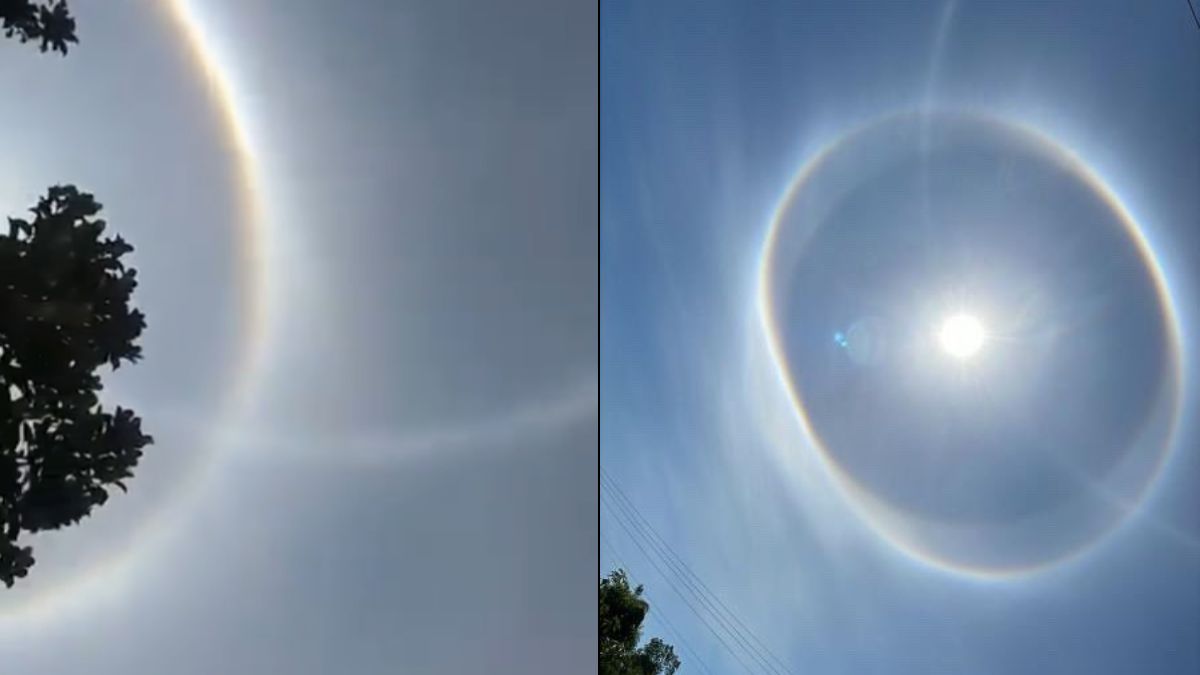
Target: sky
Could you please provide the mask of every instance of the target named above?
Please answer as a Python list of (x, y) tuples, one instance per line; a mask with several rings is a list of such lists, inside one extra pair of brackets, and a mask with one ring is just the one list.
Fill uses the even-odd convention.
[[(652, 603), (645, 631), (674, 644), (687, 672), (900, 673), (1191, 673), (1200, 668), (1200, 463), (1194, 414), (1194, 310), (1200, 286), (1200, 35), (1185, 3), (929, 1), (643, 3), (605, 0), (601, 4), (601, 572), (625, 567)], [(985, 334), (977, 355), (959, 361), (940, 346), (942, 322), (961, 313), (977, 319)]]
[(0, 48), (0, 84), (10, 93), (0, 117), (8, 142), (0, 173), (0, 205), (16, 216), (52, 183), (70, 182), (96, 194), (112, 229), (132, 242), (140, 284), (134, 300), (148, 318), (143, 361), (106, 379), (105, 401), (134, 407), (155, 439), (126, 495), (114, 499), (79, 526), (34, 539), (37, 565), (28, 579), (0, 596), (0, 658), (13, 673), (357, 673), (562, 672), (564, 664), (593, 662), (596, 644), (594, 578), (597, 556), (597, 19), (594, 5), (526, 0), (501, 5), (455, 0), (433, 3), (188, 0), (75, 0), (80, 44), (64, 59), (7, 40)]

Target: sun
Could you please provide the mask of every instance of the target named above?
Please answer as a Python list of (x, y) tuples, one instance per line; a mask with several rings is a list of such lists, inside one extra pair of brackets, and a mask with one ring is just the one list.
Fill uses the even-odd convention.
[(985, 339), (985, 332), (982, 323), (976, 318), (968, 314), (956, 314), (946, 319), (942, 324), (938, 334), (939, 341), (944, 351), (955, 358), (965, 360), (977, 354), (983, 346)]

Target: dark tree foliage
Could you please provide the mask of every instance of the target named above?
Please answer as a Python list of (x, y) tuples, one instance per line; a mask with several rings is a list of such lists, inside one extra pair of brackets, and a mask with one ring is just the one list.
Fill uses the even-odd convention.
[(55, 529), (76, 523), (106, 501), (112, 485), (122, 489), (152, 437), (142, 433), (139, 419), (130, 409), (103, 410), (98, 399), (101, 369), (139, 360), (141, 349), (135, 343), (146, 325), (143, 314), (129, 305), (137, 274), (120, 261), (133, 248), (120, 237), (102, 237), (106, 222), (96, 217), (102, 207), (92, 196), (71, 186), (55, 186), (32, 208), (32, 220), (9, 218), (7, 235), (0, 233), (0, 529), (0, 581), (11, 587), (16, 578), (24, 577), (34, 561), (31, 548), (18, 543), (21, 533)]
[(599, 582), (599, 675), (674, 675), (681, 663), (675, 654), (673, 647), (656, 638), (651, 639), (645, 646), (638, 648), (641, 635), (641, 625), (649, 610), (649, 604), (642, 599), (643, 587), (631, 588), (624, 570), (617, 569)]
[(0, 0), (0, 27), (4, 32), (5, 37), (16, 37), (23, 43), (32, 41), (38, 43), (41, 51), (55, 50), (66, 56), (69, 43), (77, 43), (75, 19), (71, 16), (66, 0), (57, 0), (52, 3), (34, 2), (30, 0)]

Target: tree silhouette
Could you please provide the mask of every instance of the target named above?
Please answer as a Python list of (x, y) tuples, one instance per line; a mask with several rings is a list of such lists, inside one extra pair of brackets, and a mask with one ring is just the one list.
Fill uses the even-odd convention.
[(7, 235), (0, 233), (0, 392), (0, 437), (0, 580), (10, 587), (34, 564), (31, 548), (18, 545), (21, 532), (39, 532), (76, 523), (107, 500), (111, 486), (123, 489), (151, 437), (141, 432), (141, 421), (132, 411), (119, 407), (107, 413), (98, 402), (101, 369), (139, 360), (141, 349), (135, 343), (145, 327), (144, 315), (128, 305), (136, 283), (136, 270), (126, 267), (120, 259), (134, 249), (120, 237), (101, 238), (107, 224), (97, 217), (102, 205), (73, 186), (55, 186), (31, 209), (33, 220), (10, 218)]
[(5, 37), (16, 37), (23, 43), (33, 41), (38, 42), (41, 51), (55, 50), (66, 56), (68, 49), (68, 43), (78, 43), (75, 31), (75, 19), (71, 16), (66, 0), (57, 0), (51, 4), (24, 0), (0, 0), (0, 27), (4, 32)]
[(673, 675), (681, 665), (672, 647), (658, 638), (653, 638), (643, 647), (637, 648), (641, 635), (641, 625), (649, 610), (649, 604), (642, 599), (643, 587), (630, 588), (626, 573), (618, 568), (599, 582), (599, 675)]

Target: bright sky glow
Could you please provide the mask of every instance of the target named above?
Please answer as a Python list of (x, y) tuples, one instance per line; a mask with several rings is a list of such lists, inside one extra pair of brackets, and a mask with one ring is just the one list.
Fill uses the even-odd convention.
[[(60, 59), (8, 40), (0, 80), (25, 94), (0, 114), (10, 134), (0, 188), (6, 215), (16, 215), (56, 181), (77, 183), (101, 200), (116, 232), (134, 244), (140, 286), (134, 301), (149, 317), (144, 364), (104, 380), (113, 402), (134, 407), (164, 452), (147, 453), (133, 485), (80, 527), (36, 537), (37, 572), (0, 594), (0, 662), (13, 673), (79, 673), (84, 652), (93, 671), (130, 673), (289, 672), (539, 672), (548, 663), (585, 663), (594, 656), (594, 589), (579, 581), (595, 567), (596, 493), (577, 484), (596, 463), (597, 208), (595, 8), (560, 3), (454, 6), (434, 2), (396, 12), (393, 2), (366, 2), (335, 9), (325, 3), (171, 0), (148, 3), (71, 3), (81, 43)], [(268, 482), (283, 495), (315, 480), (322, 484), (322, 530), (339, 540), (293, 557), (287, 552), (312, 545), (294, 509), (244, 518), (243, 499), (258, 503)], [(211, 611), (282, 629), (247, 650), (217, 647), (245, 630), (230, 624), (198, 653), (183, 637)], [(121, 654), (86, 647), (120, 642), (80, 629), (101, 616), (130, 618), (147, 648)], [(209, 518), (222, 522), (219, 543), (184, 536)], [(363, 227), (356, 231), (322, 228), (328, 209)], [(355, 429), (358, 465), (332, 454)], [(403, 576), (431, 580), (426, 594), (386, 581)], [(314, 44), (314, 34), (328, 37), (298, 63), (286, 44)], [(511, 589), (535, 586), (546, 591), (513, 608)], [(485, 180), (489, 196), (457, 199), (464, 184)], [(333, 636), (324, 627), (356, 625), (348, 611), (372, 627)], [(303, 563), (269, 569), (231, 555)], [(450, 542), (437, 532), (461, 524), (473, 532)], [(368, 566), (337, 559), (372, 550)], [(146, 603), (184, 608), (183, 613), (145, 611)], [(372, 592), (367, 617), (354, 585)], [(480, 238), (490, 244), (486, 263), (475, 255)], [(464, 631), (472, 636), (471, 650), (454, 649)], [(443, 499), (466, 479), (469, 494)], [(300, 607), (320, 608), (321, 628)], [(349, 359), (313, 359), (314, 353), (340, 353)], [(481, 343), (446, 338), (487, 334)], [(362, 304), (335, 303), (346, 292)], [(354, 575), (326, 575), (349, 564)], [(281, 583), (259, 583), (257, 569)], [(267, 224), (289, 222), (286, 235)], [(400, 251), (412, 265), (393, 264)]]
[(940, 344), (944, 351), (957, 359), (964, 360), (976, 355), (982, 347), (985, 339), (984, 327), (978, 319), (968, 314), (957, 314), (946, 319), (941, 326), (938, 336)]

